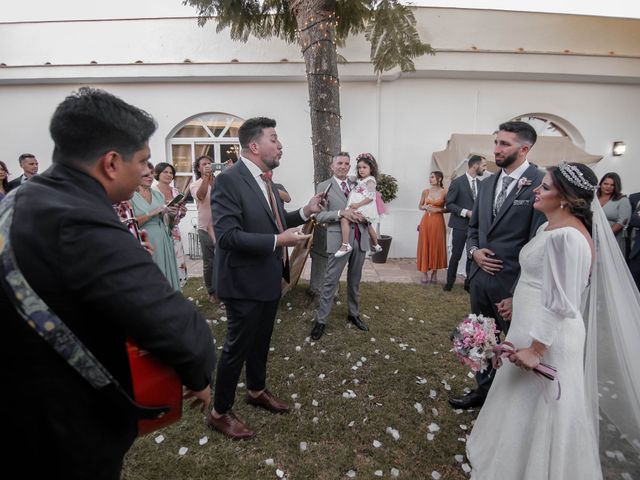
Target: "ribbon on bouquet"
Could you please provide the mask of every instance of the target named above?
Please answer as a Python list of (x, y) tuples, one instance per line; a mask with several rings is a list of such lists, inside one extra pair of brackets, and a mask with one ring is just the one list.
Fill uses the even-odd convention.
[[(510, 342), (506, 341), (495, 346), (493, 350), (492, 365), (495, 370), (501, 367), (503, 363), (502, 357), (508, 357), (517, 351), (514, 345)], [(538, 376), (557, 383), (557, 395), (555, 400), (559, 400), (561, 396), (561, 386), (559, 381), (557, 378), (557, 369), (551, 365), (540, 362), (538, 366), (533, 369), (533, 372)], [(539, 385), (542, 389), (545, 400), (547, 402), (546, 390), (541, 382)]]

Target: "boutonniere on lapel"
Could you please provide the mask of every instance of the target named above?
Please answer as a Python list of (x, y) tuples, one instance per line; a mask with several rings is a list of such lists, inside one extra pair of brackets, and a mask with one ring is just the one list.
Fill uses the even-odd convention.
[(527, 187), (531, 185), (532, 184), (532, 180), (530, 180), (527, 178), (523, 176), (518, 180), (518, 184), (517, 185), (518, 189), (516, 193), (516, 197), (519, 194), (522, 189)]

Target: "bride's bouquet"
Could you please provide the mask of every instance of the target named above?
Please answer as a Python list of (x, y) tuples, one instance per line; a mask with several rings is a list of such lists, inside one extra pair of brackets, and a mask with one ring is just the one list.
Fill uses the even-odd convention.
[(480, 315), (470, 314), (457, 326), (452, 335), (453, 348), (451, 350), (458, 358), (462, 364), (467, 366), (474, 372), (482, 372), (487, 369), (493, 356), (497, 344), (497, 329), (494, 319)]

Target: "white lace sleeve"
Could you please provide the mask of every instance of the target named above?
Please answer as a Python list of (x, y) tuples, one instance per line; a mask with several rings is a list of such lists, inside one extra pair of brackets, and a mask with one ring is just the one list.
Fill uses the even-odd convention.
[(573, 318), (579, 315), (581, 304), (581, 297), (588, 280), (591, 262), (591, 253), (589, 244), (582, 234), (577, 230), (572, 228), (563, 228), (551, 234), (546, 242), (546, 253), (543, 268), (542, 303), (541, 318), (531, 326), (530, 335), (535, 339), (548, 346), (552, 345), (563, 318)]

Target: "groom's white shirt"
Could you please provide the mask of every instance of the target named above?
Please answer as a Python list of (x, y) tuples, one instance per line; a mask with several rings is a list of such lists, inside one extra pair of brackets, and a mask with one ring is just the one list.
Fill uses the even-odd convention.
[(526, 170), (530, 167), (530, 164), (526, 158), (522, 165), (508, 175), (506, 173), (504, 169), (501, 170), (500, 176), (498, 180), (497, 186), (494, 193), (494, 206), (500, 192), (502, 183), (502, 179), (507, 176), (511, 177), (516, 181), (512, 181), (507, 190), (506, 195), (508, 196), (515, 187), (518, 182), (517, 182)]

